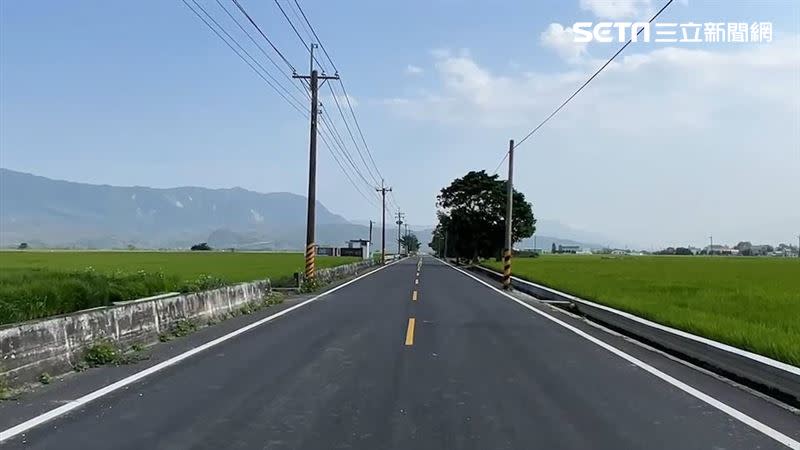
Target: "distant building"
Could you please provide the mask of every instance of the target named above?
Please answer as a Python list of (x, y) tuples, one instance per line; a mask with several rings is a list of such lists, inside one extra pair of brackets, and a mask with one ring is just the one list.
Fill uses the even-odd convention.
[(557, 253), (569, 253), (574, 254), (578, 253), (581, 249), (581, 247), (576, 245), (558, 245)]
[(727, 246), (715, 244), (716, 245), (709, 245), (704, 248), (703, 253), (709, 255), (738, 255), (739, 251), (731, 248)]
[(753, 245), (749, 247), (750, 252), (750, 256), (766, 256), (770, 254), (770, 253), (774, 251), (773, 247), (769, 245)]

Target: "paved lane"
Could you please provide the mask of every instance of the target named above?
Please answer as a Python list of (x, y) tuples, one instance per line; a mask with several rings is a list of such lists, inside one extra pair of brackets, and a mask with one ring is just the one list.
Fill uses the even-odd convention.
[(324, 449), (332, 448), (383, 449), (681, 448), (771, 449), (785, 446), (603, 349), (537, 315), (436, 260), (411, 258), (368, 276), (329, 295), (138, 382), (7, 442), (10, 448), (158, 449), (207, 448)]

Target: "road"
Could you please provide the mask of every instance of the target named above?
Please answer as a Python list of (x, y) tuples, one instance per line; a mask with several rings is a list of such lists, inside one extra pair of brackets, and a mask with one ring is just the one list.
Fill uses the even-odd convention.
[[(402, 260), (195, 355), (5, 441), (8, 448), (61, 449), (181, 449), (185, 448), (348, 449), (659, 449), (778, 449), (797, 441), (800, 421), (795, 415), (745, 391), (561, 313), (523, 305), (431, 257)], [(673, 376), (714, 401), (699, 397), (669, 380)], [(634, 363), (586, 337), (594, 337), (634, 359)], [(643, 365), (669, 377), (659, 377)], [(735, 411), (724, 410), (714, 400)]]

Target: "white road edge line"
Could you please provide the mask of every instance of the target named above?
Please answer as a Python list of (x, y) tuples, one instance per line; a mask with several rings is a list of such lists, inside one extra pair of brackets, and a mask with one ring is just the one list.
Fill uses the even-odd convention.
[(3, 431), (0, 434), (0, 442), (10, 439), (48, 421), (72, 411), (97, 399), (180, 362), (185, 359), (237, 336), (315, 301), (365, 277), (372, 275), (402, 260), (398, 259), (392, 262), (335, 287), (318, 295), (272, 315), (252, 323), (164, 361), (99, 389)]
[(738, 420), (778, 442), (794, 450), (800, 450), (800, 442), (782, 433), (730, 406), (667, 374), (644, 362), (601, 340), (550, 315), (535, 308), (463, 270), (443, 261), (446, 265), (510, 299), (522, 306), (551, 321), (567, 329), (644, 370), (677, 388)]
[[(575, 302), (587, 304), (590, 306), (607, 311), (648, 326), (698, 342), (765, 364), (778, 369), (783, 370), (795, 375), (800, 375), (800, 367), (793, 366), (767, 357), (719, 342), (660, 324), (623, 311), (619, 310), (594, 302), (562, 292), (552, 288), (513, 276), (512, 280), (548, 291), (557, 295), (568, 298)], [(480, 269), (492, 272), (490, 269), (478, 266)]]

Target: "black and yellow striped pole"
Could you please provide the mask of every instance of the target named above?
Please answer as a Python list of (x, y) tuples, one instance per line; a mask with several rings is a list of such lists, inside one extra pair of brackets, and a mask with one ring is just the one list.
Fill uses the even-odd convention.
[(307, 245), (305, 255), (305, 280), (312, 280), (315, 276), (315, 264), (316, 248), (316, 244), (312, 242), (312, 243)]
[(507, 200), (506, 229), (504, 258), (503, 283), (504, 290), (511, 290), (511, 263), (513, 247), (512, 233), (513, 227), (512, 228), (513, 219), (512, 215), (513, 205), (513, 162), (514, 140), (510, 140), (509, 144), (508, 161)]
[(506, 248), (503, 259), (504, 263), (503, 270), (503, 288), (507, 290), (511, 290), (511, 251)]

